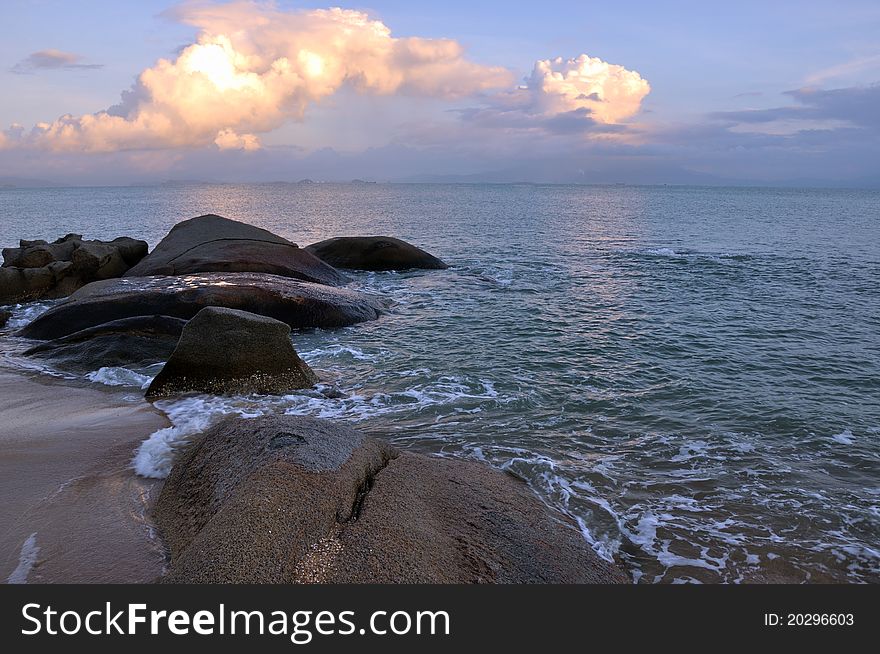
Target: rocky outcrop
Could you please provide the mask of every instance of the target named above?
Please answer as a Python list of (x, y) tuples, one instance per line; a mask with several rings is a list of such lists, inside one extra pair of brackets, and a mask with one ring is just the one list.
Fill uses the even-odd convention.
[(417, 269), (447, 269), (447, 265), (439, 259), (419, 248), (399, 239), (381, 236), (369, 237), (339, 237), (326, 240), (307, 246), (307, 250), (326, 263), (337, 268), (377, 271)]
[(0, 310), (0, 328), (5, 327), (7, 323), (12, 316), (11, 312), (4, 310)]
[(290, 340), (290, 327), (281, 321), (243, 311), (218, 307), (208, 307), (201, 310), (184, 328), (173, 354), (148, 388), (146, 395), (150, 398), (194, 391), (218, 394), (276, 394), (313, 386), (318, 380), (317, 375), (298, 356)]
[(380, 298), (349, 290), (295, 280), (290, 278), (257, 273), (207, 273), (182, 277), (143, 277), (95, 282), (81, 289), (22, 329), (20, 336), (43, 340), (57, 338), (110, 321), (139, 316), (162, 315), (189, 320), (206, 306), (220, 306), (242, 310), (280, 320), (295, 329), (336, 328), (378, 318), (384, 306)]
[(27, 350), (24, 355), (49, 361), (54, 368), (80, 373), (92, 371), (105, 366), (116, 366), (143, 367), (168, 360), (175, 348), (186, 321), (179, 318), (159, 315), (150, 315), (116, 320), (79, 331), (38, 345)]
[(85, 240), (79, 234), (69, 234), (54, 242), (21, 240), (19, 248), (6, 248), (2, 250), (4, 262), (0, 270), (0, 302), (7, 302), (66, 297), (89, 282), (120, 277), (147, 254), (148, 243), (126, 237), (121, 237), (109, 242)]
[(350, 281), (344, 275), (297, 245), (266, 230), (209, 213), (177, 224), (149, 255), (126, 273), (127, 277), (162, 275), (184, 275), (209, 272), (259, 272), (330, 285), (342, 285)]
[(315, 419), (291, 416), (270, 416), (249, 420), (228, 417), (182, 451), (162, 489), (154, 514), (172, 559), (166, 582), (207, 583), (516, 583), (626, 582), (618, 567), (600, 559), (584, 540), (571, 520), (548, 509), (521, 481), (477, 463), (442, 459), (400, 451), (343, 425)]

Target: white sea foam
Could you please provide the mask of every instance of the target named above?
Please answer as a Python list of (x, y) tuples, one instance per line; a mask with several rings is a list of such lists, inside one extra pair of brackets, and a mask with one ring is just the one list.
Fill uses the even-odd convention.
[(311, 364), (318, 360), (329, 357), (336, 358), (349, 358), (360, 361), (375, 362), (380, 361), (388, 355), (387, 351), (381, 351), (373, 353), (369, 353), (357, 348), (340, 344), (334, 344), (323, 347), (317, 348), (311, 350), (298, 353), (306, 362)]
[(639, 251), (640, 255), (641, 254), (652, 256), (673, 257), (677, 257), (682, 256), (672, 248), (663, 248), (650, 248)]
[(18, 567), (8, 576), (7, 583), (12, 584), (23, 584), (27, 583), (27, 578), (36, 562), (41, 548), (36, 544), (36, 532), (30, 535), (24, 542), (20, 551)]
[(110, 386), (120, 386), (135, 387), (143, 389), (147, 388), (152, 381), (153, 377), (139, 373), (123, 367), (103, 367), (99, 369), (86, 374), (86, 378), (90, 381), (95, 383), (99, 383)]
[(853, 445), (855, 441), (853, 433), (848, 429), (846, 429), (842, 432), (831, 436), (829, 439), (840, 444), (847, 445)]
[(250, 407), (237, 406), (231, 398), (195, 396), (172, 401), (157, 402), (156, 406), (165, 412), (172, 425), (156, 431), (140, 445), (132, 461), (136, 473), (144, 477), (160, 479), (167, 477), (173, 463), (175, 449), (186, 442), (190, 436), (202, 432), (223, 416), (235, 413), (245, 418), (256, 417), (263, 414), (261, 410)]
[(21, 329), (57, 303), (56, 301), (41, 301), (37, 302), (33, 302), (17, 304), (6, 308), (13, 314), (7, 323), (6, 328), (14, 330)]

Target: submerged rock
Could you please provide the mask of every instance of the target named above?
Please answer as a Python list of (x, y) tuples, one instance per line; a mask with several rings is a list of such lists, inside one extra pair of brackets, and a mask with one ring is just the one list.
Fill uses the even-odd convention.
[(206, 307), (185, 325), (173, 354), (147, 390), (146, 397), (158, 397), (193, 391), (221, 394), (275, 394), (313, 386), (319, 379), (297, 354), (290, 340), (290, 327), (281, 321), (243, 311), (218, 307)]
[(102, 367), (127, 366), (141, 367), (166, 361), (174, 350), (186, 321), (180, 318), (158, 315), (150, 315), (116, 320), (85, 329), (38, 345), (28, 350), (23, 354), (49, 361), (55, 368), (83, 373)]
[(165, 581), (192, 583), (623, 583), (627, 580), (617, 567), (600, 559), (584, 540), (572, 520), (549, 510), (521, 481), (479, 463), (436, 458), (397, 450), (341, 424), (297, 416), (270, 416), (253, 419), (228, 418), (191, 443), (178, 457), (162, 490), (154, 514), (172, 558)]
[(396, 238), (380, 236), (369, 237), (339, 237), (326, 240), (307, 246), (306, 249), (323, 261), (336, 268), (376, 271), (419, 269), (447, 269), (447, 265), (439, 259), (415, 246)]
[(69, 295), (79, 288), (93, 281), (119, 277), (146, 255), (148, 247), (146, 242), (125, 237), (121, 237), (108, 242), (93, 240), (84, 240), (79, 234), (70, 234), (54, 242), (21, 240), (19, 248), (6, 248), (2, 250), (4, 262), (0, 270), (0, 302), (59, 298)]
[(297, 245), (266, 230), (215, 215), (209, 214), (178, 223), (148, 256), (126, 273), (127, 277), (162, 275), (182, 275), (209, 272), (260, 272), (331, 285), (342, 285), (350, 281), (344, 275)]
[(95, 282), (81, 289), (22, 329), (20, 336), (43, 340), (57, 338), (110, 321), (138, 316), (165, 315), (189, 320), (206, 306), (224, 306), (271, 317), (286, 323), (295, 329), (336, 328), (378, 318), (383, 308), (383, 302), (376, 297), (353, 291), (261, 273), (207, 273), (180, 277), (143, 277)]

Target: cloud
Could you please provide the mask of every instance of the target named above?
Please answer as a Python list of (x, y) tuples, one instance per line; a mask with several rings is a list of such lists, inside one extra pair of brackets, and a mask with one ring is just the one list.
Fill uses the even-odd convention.
[(735, 124), (758, 125), (787, 121), (795, 124), (799, 122), (812, 127), (820, 126), (824, 120), (829, 128), (843, 127), (880, 128), (880, 84), (842, 88), (826, 90), (814, 88), (802, 88), (784, 93), (798, 104), (773, 108), (723, 112), (714, 113), (710, 117)]
[(512, 83), (507, 69), (479, 65), (465, 59), (462, 45), (450, 39), (394, 38), (388, 26), (362, 12), (342, 9), (312, 10), (282, 10), (273, 4), (239, 0), (225, 4), (187, 3), (170, 12), (175, 19), (199, 28), (197, 41), (183, 49), (174, 60), (163, 59), (140, 74), (134, 88), (124, 94), (121, 104), (99, 113), (80, 116), (65, 115), (51, 123), (39, 123), (29, 134), (12, 143), (57, 151), (110, 152), (119, 150), (197, 147), (213, 144), (222, 149), (258, 149), (258, 134), (268, 132), (291, 120), (302, 120), (307, 108), (348, 85), (363, 93), (386, 95), (396, 93), (455, 99)]
[(512, 91), (494, 94), (487, 99), (487, 106), (465, 110), (461, 113), (465, 120), (486, 127), (529, 130), (563, 134), (587, 133), (596, 134), (622, 133), (622, 124), (640, 110), (642, 101), (650, 91), (650, 85), (639, 73), (585, 54), (572, 59), (555, 58), (536, 61), (531, 73), (518, 88)]
[(827, 80), (847, 77), (874, 70), (880, 70), (880, 54), (873, 54), (873, 55), (855, 58), (846, 62), (825, 68), (814, 73), (807, 77), (806, 82), (809, 86), (815, 86), (828, 81)]
[(639, 111), (642, 100), (650, 91), (650, 85), (638, 72), (629, 70), (619, 65), (610, 64), (598, 58), (583, 54), (576, 58), (565, 60), (560, 58), (537, 61), (527, 84), (527, 88), (542, 113), (559, 114), (582, 110), (588, 112), (595, 121), (605, 124), (616, 124), (634, 115)]
[(31, 74), (39, 70), (80, 70), (101, 68), (102, 64), (89, 64), (81, 63), (83, 58), (79, 55), (55, 49), (48, 49), (32, 53), (9, 70), (17, 74)]

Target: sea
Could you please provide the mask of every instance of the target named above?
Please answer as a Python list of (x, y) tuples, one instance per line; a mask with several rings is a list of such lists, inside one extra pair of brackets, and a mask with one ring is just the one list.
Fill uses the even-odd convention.
[[(597, 554), (622, 561), (634, 583), (880, 582), (880, 191), (849, 190), (625, 186), (316, 184), (217, 185), (195, 183), (138, 187), (0, 189), (0, 245), (15, 246), (20, 238), (52, 240), (71, 232), (102, 240), (130, 234), (155, 245), (177, 221), (212, 212), (267, 229), (303, 245), (340, 235), (391, 235), (417, 244), (450, 264), (447, 271), (354, 273), (351, 287), (388, 298), (393, 305), (379, 320), (332, 331), (294, 332), (296, 351), (320, 374), (319, 387), (282, 396), (190, 396), (158, 403), (174, 424), (154, 434), (131, 455), (134, 473), (162, 478), (185, 440), (230, 412), (249, 417), (275, 412), (340, 420), (403, 447), (446, 457), (481, 460), (524, 480), (544, 502), (572, 518)], [(58, 376), (20, 355), (26, 345), (13, 332), (53, 304), (38, 302), (13, 306), (14, 317), (0, 339), (0, 365)], [(136, 403), (160, 365), (145, 369), (99, 368), (68, 383), (124, 387)]]

